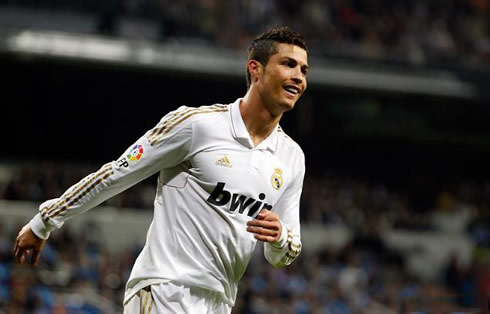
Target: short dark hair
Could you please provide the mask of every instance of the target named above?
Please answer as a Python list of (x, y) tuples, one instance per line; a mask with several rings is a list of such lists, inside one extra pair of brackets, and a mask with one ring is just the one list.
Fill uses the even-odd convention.
[(268, 64), (269, 58), (277, 52), (277, 43), (283, 43), (295, 45), (307, 51), (306, 44), (303, 37), (299, 34), (286, 26), (284, 27), (279, 27), (273, 28), (257, 36), (247, 50), (247, 59), (246, 72), (247, 90), (250, 86), (251, 82), (251, 76), (248, 67), (248, 63), (251, 59), (256, 60), (265, 66)]

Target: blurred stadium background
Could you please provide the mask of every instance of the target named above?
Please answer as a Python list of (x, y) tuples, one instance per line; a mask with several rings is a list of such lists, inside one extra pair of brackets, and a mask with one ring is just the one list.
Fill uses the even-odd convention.
[(11, 253), (17, 231), (36, 211), (40, 202), (54, 197), (108, 160), (116, 160), (126, 148), (176, 106), (228, 103), (245, 93), (244, 67), (246, 46), (255, 35), (271, 25), (288, 25), (305, 35), (310, 49), (309, 89), (294, 111), (283, 118), (282, 127), (304, 148), (307, 158), (307, 174), (302, 202), (302, 228), (304, 247), (301, 257), (288, 269), (269, 268), (259, 249), (242, 282), (234, 313), (476, 313), (487, 311), (490, 288), (490, 166), (490, 5), (488, 0), (240, 0), (122, 0), (77, 1), (65, 0), (0, 0), (1, 137), (0, 176), (0, 313), (120, 313), (124, 286), (133, 262), (142, 246), (147, 226), (151, 219), (155, 180), (154, 176), (93, 210), (68, 222), (62, 230), (53, 233), (37, 268), (15, 265)]

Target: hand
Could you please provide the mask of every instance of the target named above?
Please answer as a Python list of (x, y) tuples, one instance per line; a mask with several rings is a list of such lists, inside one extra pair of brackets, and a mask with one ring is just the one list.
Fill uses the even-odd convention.
[(254, 234), (255, 239), (274, 244), (275, 243), (279, 242), (282, 230), (282, 225), (278, 215), (268, 210), (264, 209), (258, 215), (255, 219), (247, 222), (247, 231)]
[(42, 251), (46, 243), (46, 240), (41, 239), (36, 236), (32, 231), (28, 223), (22, 229), (17, 236), (15, 245), (14, 250), (14, 254), (16, 258), (17, 263), (24, 264), (27, 256), (31, 255), (31, 264), (36, 265), (39, 259), (41, 251)]

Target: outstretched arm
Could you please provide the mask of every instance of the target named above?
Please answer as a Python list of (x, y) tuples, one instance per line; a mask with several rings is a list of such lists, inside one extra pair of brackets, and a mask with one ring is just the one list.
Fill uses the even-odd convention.
[(155, 128), (149, 131), (131, 146), (127, 150), (118, 160), (107, 163), (97, 171), (89, 175), (71, 187), (62, 195), (58, 198), (49, 200), (40, 205), (39, 213), (19, 232), (14, 249), (14, 255), (19, 263), (24, 263), (27, 257), (32, 254), (31, 262), (36, 265), (40, 254), (51, 231), (61, 227), (67, 219), (91, 209), (109, 198), (123, 191), (164, 168), (173, 166), (183, 161), (187, 156), (191, 141), (192, 125), (188, 123), (175, 124), (175, 118), (190, 110), (182, 107), (166, 115)]

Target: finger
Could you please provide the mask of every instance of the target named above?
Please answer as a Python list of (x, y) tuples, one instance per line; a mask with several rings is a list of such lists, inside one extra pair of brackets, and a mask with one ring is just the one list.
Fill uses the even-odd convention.
[(259, 227), (248, 227), (247, 230), (249, 232), (257, 234), (266, 235), (276, 237), (278, 234), (279, 233), (275, 230), (267, 229)]
[(278, 215), (275, 213), (268, 211), (259, 213), (256, 219), (259, 220), (275, 221), (279, 221), (280, 220)]
[(247, 230), (248, 232), (258, 234), (266, 235), (275, 237), (279, 237), (280, 233), (279, 230), (275, 229), (271, 229), (259, 227), (248, 227)]
[(268, 221), (278, 221), (280, 220), (278, 215), (274, 213), (268, 213), (267, 215), (263, 217), (263, 220)]
[(22, 248), (20, 247), (16, 255), (16, 259), (19, 264), (23, 264), (25, 261), (26, 257), (30, 254), (31, 250), (29, 249)]
[(20, 263), (20, 262), (23, 251), (20, 247), (17, 247), (17, 249), (15, 253), (15, 256), (17, 263), (21, 264)]
[(24, 250), (22, 249), (21, 248), (16, 256), (17, 263), (22, 264), (24, 263), (26, 254), (27, 252)]
[(279, 223), (275, 221), (257, 220), (252, 220), (248, 222), (247, 221), (247, 226), (256, 227), (260, 227), (268, 229), (277, 230), (281, 229), (280, 228), (280, 224)]
[(274, 241), (278, 241), (280, 237), (280, 233), (277, 231), (266, 229), (265, 229), (258, 227), (248, 227), (247, 230), (249, 232), (255, 234), (253, 235), (258, 235), (262, 236), (269, 237)]
[(268, 214), (269, 216), (270, 211), (266, 209), (262, 209), (260, 213), (259, 211), (259, 214), (258, 214), (256, 219), (264, 219)]
[(257, 234), (254, 235), (255, 239), (262, 241), (271, 243), (275, 243), (276, 241), (274, 237), (261, 235)]
[(28, 257), (32, 255), (32, 249), (29, 249), (25, 251), (24, 254), (24, 262), (26, 262), (28, 258)]
[(20, 257), (21, 253), (21, 251), (19, 247), (17, 247), (16, 251), (14, 253), (15, 259), (16, 257), (17, 262), (19, 262), (18, 258)]
[(40, 256), (41, 250), (37, 249), (34, 249), (32, 255), (31, 260), (31, 264), (33, 265), (37, 265)]

